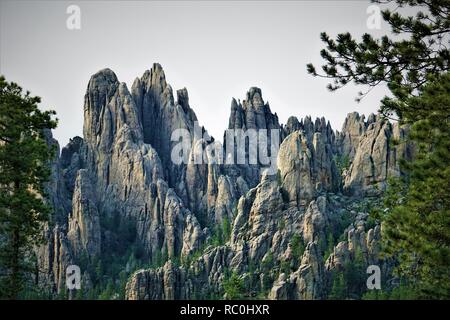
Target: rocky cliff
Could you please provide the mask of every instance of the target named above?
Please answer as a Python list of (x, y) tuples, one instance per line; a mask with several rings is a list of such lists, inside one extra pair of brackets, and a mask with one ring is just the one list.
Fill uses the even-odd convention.
[[(178, 90), (175, 97), (161, 66), (155, 65), (134, 81), (131, 91), (107, 68), (91, 76), (85, 96), (83, 138), (74, 137), (52, 164), (52, 179), (48, 186), (49, 201), (55, 209), (54, 218), (46, 227), (45, 235), (49, 242), (37, 249), (42, 275), (39, 283), (55, 292), (65, 291), (65, 269), (70, 263), (82, 267), (84, 288), (88, 290), (103, 282), (97, 271), (92, 271), (97, 264), (105, 268), (108, 261), (118, 265), (118, 269), (108, 270), (108, 276), (117, 280), (120, 274), (128, 277), (124, 296), (129, 299), (157, 299), (230, 298), (225, 287), (232, 277), (245, 284), (242, 296), (276, 299), (319, 299), (328, 297), (338, 274), (354, 262), (360, 265), (377, 264), (389, 268), (379, 257), (380, 226), (372, 222), (360, 204), (385, 190), (388, 177), (401, 175), (398, 159), (412, 156), (412, 146), (393, 145), (393, 140), (404, 136), (408, 130), (372, 114), (367, 120), (356, 113), (348, 114), (341, 132), (334, 131), (324, 118), (316, 119), (290, 117), (286, 125), (281, 125), (258, 88), (250, 88), (242, 102), (232, 98), (229, 126), (234, 132), (255, 129), (264, 134), (257, 137), (269, 142), (279, 140), (281, 144), (277, 153), (268, 148), (267, 154), (276, 160), (276, 172), (271, 174), (264, 170), (268, 165), (259, 160), (252, 164), (229, 163), (217, 161), (195, 162), (199, 153), (208, 161), (215, 155), (202, 150), (212, 148), (234, 158), (225, 147), (231, 136), (224, 132), (224, 144), (218, 146), (204, 127), (200, 127), (201, 136), (196, 135), (197, 118), (190, 104), (187, 89)], [(182, 163), (172, 162), (172, 150), (179, 141), (171, 141), (175, 129), (184, 129), (192, 143)], [(49, 143), (57, 143), (49, 134)]]

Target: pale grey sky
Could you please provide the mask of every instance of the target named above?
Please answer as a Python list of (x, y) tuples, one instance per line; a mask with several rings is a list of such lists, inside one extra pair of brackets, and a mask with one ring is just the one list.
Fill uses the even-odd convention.
[[(347, 31), (357, 35), (369, 32), (379, 35), (389, 32), (388, 25), (382, 24), (381, 30), (369, 30), (366, 26), (368, 1), (362, 0), (346, 1), (170, 1), (8, 1), (0, 0), (0, 74), (5, 75), (8, 81), (15, 81), (34, 94), (42, 97), (42, 107), (56, 109), (60, 123), (54, 134), (63, 146), (75, 135), (82, 135), (84, 95), (90, 76), (100, 69), (107, 67), (113, 70), (121, 81), (126, 82), (129, 88), (135, 78), (140, 76), (157, 61), (163, 66), (168, 81), (174, 90), (185, 87), (189, 90), (190, 102), (200, 121), (212, 135), (221, 140), (223, 131), (227, 127), (232, 97), (243, 99), (247, 90), (254, 85), (262, 89), (264, 99), (269, 101), (272, 111), (277, 113), (283, 124), (289, 116), (323, 116), (330, 121), (334, 129), (340, 129), (347, 113), (355, 110), (367, 114), (377, 110), (385, 88), (374, 89), (359, 105), (353, 101), (360, 88), (350, 86), (334, 93), (326, 91), (326, 80), (311, 77), (306, 71), (306, 63), (313, 62), (318, 66), (322, 63), (318, 52), (324, 47), (318, 36), (322, 30), (332, 35)], [(81, 8), (81, 30), (68, 30), (66, 9), (72, 3)]]

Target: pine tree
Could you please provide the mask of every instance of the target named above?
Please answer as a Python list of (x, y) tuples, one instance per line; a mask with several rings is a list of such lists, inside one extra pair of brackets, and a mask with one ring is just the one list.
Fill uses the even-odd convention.
[(291, 246), (292, 254), (293, 257), (292, 262), (292, 268), (298, 268), (305, 250), (305, 245), (303, 239), (301, 235), (297, 233), (298, 234), (294, 234), (290, 242)]
[(102, 300), (108, 300), (112, 298), (114, 296), (115, 288), (114, 284), (112, 279), (109, 279), (106, 286), (105, 290), (100, 294), (99, 299)]
[[(400, 257), (399, 274), (413, 280), (411, 285), (418, 290), (419, 298), (450, 298), (450, 292), (450, 143), (450, 73), (431, 79), (424, 89), (421, 96), (409, 99), (408, 104), (417, 108), (431, 111), (427, 118), (415, 122), (411, 130), (410, 139), (416, 143), (416, 152), (415, 161), (409, 163), (404, 161), (403, 166), (409, 174), (406, 178), (394, 181), (389, 189), (390, 194), (385, 203), (387, 210), (384, 214), (383, 232), (386, 251), (389, 255)], [(448, 106), (446, 111), (438, 110), (443, 106)]]
[(239, 276), (236, 272), (233, 272), (229, 278), (224, 279), (223, 284), (223, 288), (227, 299), (234, 300), (239, 299), (243, 299), (245, 294), (245, 288), (243, 280)]
[(33, 261), (33, 246), (39, 243), (43, 223), (48, 220), (50, 209), (44, 201), (45, 194), (44, 190), (45, 184), (49, 177), (49, 161), (54, 155), (53, 149), (48, 146), (45, 137), (45, 130), (56, 128), (56, 120), (52, 120), (53, 111), (40, 111), (37, 105), (41, 99), (37, 97), (32, 97), (28, 91), (24, 95), (21, 88), (17, 84), (5, 82), (5, 78), (0, 77), (0, 240), (0, 298), (16, 299), (24, 288), (27, 280), (35, 270), (35, 265)]
[(369, 87), (366, 93), (360, 93), (359, 101), (374, 87), (386, 83), (392, 95), (381, 100), (380, 113), (389, 119), (399, 120), (401, 124), (409, 124), (411, 129), (408, 139), (414, 143), (417, 148), (414, 161), (402, 161), (401, 165), (406, 176), (392, 181), (386, 195), (386, 209), (381, 216), (385, 253), (395, 257), (400, 264), (396, 272), (410, 283), (402, 288), (416, 290), (420, 298), (450, 298), (450, 174), (450, 131), (449, 127), (450, 115), (450, 53), (449, 49), (450, 21), (450, 0), (392, 0), (373, 2), (395, 3), (400, 7), (408, 6), (419, 10), (414, 17), (404, 17), (399, 12), (383, 11), (383, 18), (390, 26), (394, 35), (402, 35), (401, 40), (393, 39), (387, 36), (377, 39), (368, 34), (364, 34), (361, 42), (356, 41), (349, 33), (339, 34), (335, 41), (323, 32), (321, 36), (327, 47), (320, 52), (326, 63), (322, 68), (325, 74), (319, 74), (313, 65), (308, 65), (308, 72), (313, 75), (333, 79), (328, 88), (333, 91), (351, 82)]
[(343, 273), (338, 273), (340, 274), (334, 274), (333, 278), (333, 282), (330, 294), (329, 294), (328, 298), (332, 300), (342, 300), (346, 298), (347, 298), (346, 290), (346, 286)]

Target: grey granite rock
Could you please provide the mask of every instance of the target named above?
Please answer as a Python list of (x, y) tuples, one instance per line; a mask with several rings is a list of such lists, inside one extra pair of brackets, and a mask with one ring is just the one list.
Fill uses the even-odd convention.
[[(203, 137), (194, 137), (195, 117), (186, 88), (176, 91), (176, 100), (160, 64), (155, 65), (134, 81), (131, 91), (107, 68), (91, 76), (85, 96), (83, 138), (75, 137), (51, 163), (51, 180), (47, 187), (49, 203), (55, 208), (54, 224), (45, 228), (47, 243), (37, 248), (39, 266), (44, 271), (38, 282), (55, 291), (64, 290), (65, 268), (72, 263), (80, 263), (82, 257), (88, 257), (88, 262), (100, 258), (106, 252), (118, 252), (131, 243), (143, 251), (140, 259), (147, 264), (164, 263), (157, 267), (138, 270), (132, 274), (126, 286), (126, 299), (190, 299), (210, 297), (226, 297), (223, 284), (232, 271), (244, 282), (248, 297), (254, 297), (255, 292), (264, 292), (269, 299), (324, 299), (330, 288), (330, 277), (335, 272), (341, 272), (347, 263), (354, 260), (355, 252), (362, 252), (367, 263), (379, 263), (380, 226), (367, 230), (367, 213), (354, 214), (343, 232), (340, 217), (350, 203), (361, 201), (368, 195), (377, 195), (385, 188), (388, 177), (402, 175), (398, 160), (402, 157), (412, 157), (414, 151), (411, 145), (392, 145), (391, 138), (404, 138), (409, 128), (390, 123), (373, 114), (366, 119), (355, 112), (348, 115), (341, 132), (335, 132), (324, 118), (315, 119), (290, 117), (283, 127), (258, 88), (251, 87), (242, 102), (232, 99), (228, 129), (278, 129), (281, 144), (277, 159), (278, 174), (263, 173), (264, 164), (232, 164), (214, 163), (212, 154), (205, 153), (206, 163), (194, 164), (194, 156), (215, 145), (215, 140), (202, 128)], [(178, 164), (172, 163), (171, 152), (175, 142), (170, 140), (174, 129), (186, 129), (192, 142), (186, 163)], [(347, 239), (335, 244), (331, 256), (325, 257), (323, 243), (328, 241), (329, 233), (338, 231)], [(350, 165), (341, 177), (335, 159), (348, 157)], [(226, 220), (231, 224), (230, 234), (223, 236), (219, 244), (214, 230), (222, 230)], [(96, 281), (84, 270), (86, 287), (90, 287)], [(128, 226), (132, 241), (119, 231)], [(130, 262), (123, 268), (130, 272), (136, 267)], [(48, 143), (58, 145), (48, 132)], [(159, 261), (166, 254), (168, 261)]]

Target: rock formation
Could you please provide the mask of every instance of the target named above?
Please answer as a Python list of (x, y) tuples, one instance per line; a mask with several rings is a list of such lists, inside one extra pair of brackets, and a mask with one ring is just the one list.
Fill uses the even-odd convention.
[[(233, 98), (228, 128), (241, 132), (249, 129), (266, 130), (258, 139), (279, 139), (281, 145), (276, 155), (268, 148), (268, 155), (276, 157), (277, 172), (271, 174), (262, 170), (268, 166), (258, 161), (252, 164), (213, 162), (213, 153), (203, 152), (209, 148), (225, 153), (228, 135), (224, 133), (224, 142), (221, 146), (200, 126), (200, 137), (195, 134), (197, 117), (189, 104), (187, 89), (177, 90), (175, 99), (161, 66), (155, 63), (152, 68), (135, 80), (130, 91), (109, 68), (102, 70), (91, 76), (85, 96), (83, 138), (74, 137), (51, 164), (52, 178), (48, 185), (49, 203), (55, 208), (53, 222), (45, 227), (46, 244), (37, 248), (38, 262), (43, 272), (38, 282), (55, 292), (64, 291), (65, 268), (71, 264), (82, 265), (84, 282), (87, 288), (95, 286), (95, 277), (91, 271), (94, 264), (106, 257), (113, 257), (121, 263), (128, 276), (125, 298), (130, 299), (183, 299), (228, 297), (223, 285), (234, 274), (245, 284), (244, 296), (277, 299), (321, 299), (327, 297), (335, 275), (362, 254), (364, 264), (383, 264), (379, 257), (380, 225), (369, 225), (367, 213), (356, 211), (358, 203), (368, 196), (378, 195), (385, 189), (388, 177), (402, 174), (397, 161), (402, 157), (413, 157), (413, 147), (408, 145), (394, 145), (393, 139), (402, 139), (409, 130), (372, 115), (366, 119), (355, 112), (347, 116), (341, 132), (335, 132), (324, 118), (315, 119), (290, 117), (286, 125), (282, 125), (263, 98), (260, 88), (251, 87), (242, 103)], [(170, 156), (177, 141), (171, 141), (175, 129), (185, 129), (191, 142), (184, 163), (174, 163)], [(199, 154), (209, 161), (198, 164), (195, 160)], [(48, 132), (49, 145), (57, 143)]]

